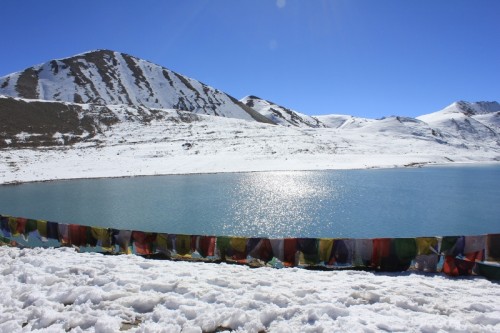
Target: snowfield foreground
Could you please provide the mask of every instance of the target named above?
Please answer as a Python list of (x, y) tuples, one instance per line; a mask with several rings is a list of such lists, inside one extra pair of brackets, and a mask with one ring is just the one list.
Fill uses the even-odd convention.
[(500, 332), (500, 289), (498, 285), (479, 277), (461, 278), (448, 278), (440, 274), (428, 275), (411, 273), (385, 274), (357, 271), (309, 271), (296, 268), (291, 269), (253, 268), (231, 265), (148, 260), (134, 255), (106, 256), (94, 253), (78, 253), (69, 248), (53, 249), (24, 249), (0, 247), (0, 269), (2, 276), (0, 287), (0, 332), (115, 332), (119, 331), (140, 332), (373, 332), (381, 331), (428, 332)]

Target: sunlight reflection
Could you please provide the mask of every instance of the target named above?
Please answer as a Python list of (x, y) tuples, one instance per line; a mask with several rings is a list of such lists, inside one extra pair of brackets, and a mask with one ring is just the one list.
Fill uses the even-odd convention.
[(239, 226), (237, 230), (242, 234), (263, 235), (270, 236), (280, 234), (300, 234), (306, 230), (311, 230), (311, 226), (318, 225), (319, 230), (332, 225), (332, 219), (325, 220), (325, 216), (319, 217), (318, 213), (327, 201), (334, 199), (339, 193), (337, 189), (325, 185), (318, 173), (306, 172), (267, 172), (265, 173), (255, 173), (246, 175), (239, 184), (238, 188), (234, 188), (231, 208), (234, 224), (223, 226), (227, 230), (234, 230), (235, 225)]

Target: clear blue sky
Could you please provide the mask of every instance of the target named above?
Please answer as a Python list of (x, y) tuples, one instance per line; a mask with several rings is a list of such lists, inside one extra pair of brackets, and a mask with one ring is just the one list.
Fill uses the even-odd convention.
[(61, 58), (96, 49), (111, 49), (140, 57), (201, 81), (239, 98), (252, 94), (307, 114), (341, 113), (375, 118), (394, 114), (414, 116), (436, 111), (457, 100), (500, 100), (500, 0), (331, 0), (201, 0), (157, 1), (97, 0), (75, 1), (2, 0), (0, 16), (2, 27), (0, 59), (0, 77), (55, 58)]

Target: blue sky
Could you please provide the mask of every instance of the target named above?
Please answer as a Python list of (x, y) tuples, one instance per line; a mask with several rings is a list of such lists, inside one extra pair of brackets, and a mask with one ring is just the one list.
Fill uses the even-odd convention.
[(438, 110), (457, 100), (500, 100), (500, 19), (500, 0), (472, 0), (363, 0), (212, 0), (154, 1), (102, 0), (68, 1), (2, 0), (0, 16), (3, 32), (0, 59), (0, 77), (55, 58), (61, 58), (96, 49), (110, 49), (127, 53), (151, 61), (220, 89), (239, 99), (252, 94), (307, 114), (323, 114), (338, 113), (377, 118), (390, 115), (416, 116)]

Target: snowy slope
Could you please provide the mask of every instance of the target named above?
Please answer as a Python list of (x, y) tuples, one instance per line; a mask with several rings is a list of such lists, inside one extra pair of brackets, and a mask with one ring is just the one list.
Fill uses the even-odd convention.
[(376, 121), (375, 119), (371, 119), (351, 116), (352, 115), (339, 115), (334, 114), (330, 115), (313, 116), (315, 118), (327, 127), (334, 128), (344, 129), (349, 128), (357, 128), (362, 127), (368, 124)]
[(416, 118), (426, 123), (433, 128), (440, 131), (445, 135), (465, 140), (464, 144), (473, 144), (480, 140), (492, 140), (497, 141), (500, 145), (500, 104), (496, 102), (482, 102), (472, 103), (460, 101), (452, 104), (440, 111), (418, 117)]
[(0, 78), (0, 94), (14, 97), (106, 105), (126, 104), (130, 106), (154, 108), (177, 109), (203, 114), (269, 122), (266, 118), (255, 112), (227, 94), (193, 79), (184, 76), (152, 63), (126, 54), (107, 50), (98, 50), (85, 53), (68, 58), (50, 61)]
[(317, 128), (326, 126), (317, 119), (292, 110), (255, 96), (247, 96), (240, 100), (244, 104), (258, 112), (273, 122), (277, 124), (285, 126), (306, 127)]
[(197, 115), (190, 112), (119, 105), (107, 106), (14, 99), (5, 97), (0, 99), (0, 183), (76, 178), (169, 174), (251, 171), (340, 169), (387, 167), (432, 163), (500, 161), (500, 147), (495, 136), (486, 135), (477, 139), (460, 137), (443, 132), (422, 121), (401, 117), (392, 117), (366, 122), (361, 126), (332, 128), (288, 127), (214, 116)]
[(360, 131), (367, 132), (372, 132), (387, 133), (390, 135), (408, 135), (418, 137), (432, 138), (432, 130), (425, 122), (409, 117), (392, 116), (373, 121), (364, 123), (354, 128), (361, 128)]
[(272, 121), (279, 125), (300, 127), (305, 128), (322, 128), (326, 127), (331, 128), (358, 128), (377, 120), (345, 115), (338, 115), (334, 114), (330, 115), (314, 116), (309, 116), (260, 98), (255, 96), (247, 96), (240, 100), (240, 101), (253, 109)]

